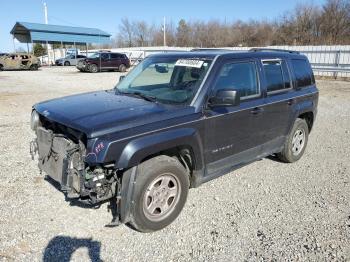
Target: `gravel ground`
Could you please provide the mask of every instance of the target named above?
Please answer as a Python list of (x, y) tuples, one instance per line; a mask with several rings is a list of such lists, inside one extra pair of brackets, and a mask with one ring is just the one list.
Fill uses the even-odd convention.
[(305, 155), (299, 162), (292, 164), (283, 164), (270, 159), (264, 159), (190, 191), (187, 203), (183, 211), (175, 222), (160, 232), (145, 234), (136, 232), (123, 225), (116, 228), (103, 227), (112, 218), (105, 204), (99, 209), (82, 208), (65, 202), (64, 196), (46, 181), (29, 155), (28, 145), (33, 136), (29, 124), (31, 106), (38, 101), (80, 92), (111, 88), (119, 77), (118, 73), (107, 73), (91, 74), (78, 72), (73, 68), (43, 68), (36, 72), (24, 71), (0, 72), (0, 175), (0, 260), (33, 261), (70, 261), (102, 260), (107, 261), (123, 260), (140, 261), (186, 261), (190, 260), (203, 261), (211, 260), (224, 261), (278, 261), (282, 260), (343, 261), (350, 260), (350, 82), (318, 80), (320, 90), (319, 113)]

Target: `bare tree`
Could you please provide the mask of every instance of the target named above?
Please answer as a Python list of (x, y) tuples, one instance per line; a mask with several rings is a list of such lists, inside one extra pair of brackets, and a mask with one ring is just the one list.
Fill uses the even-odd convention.
[(133, 23), (133, 30), (135, 35), (136, 41), (135, 41), (137, 46), (148, 46), (149, 43), (150, 33), (149, 27), (145, 21), (138, 21)]
[(119, 28), (118, 42), (123, 46), (125, 46), (121, 43), (125, 42), (127, 47), (132, 47), (133, 45), (133, 26), (131, 22), (130, 22), (128, 18), (122, 18), (121, 21)]
[(181, 19), (178, 24), (176, 36), (177, 40), (177, 45), (180, 46), (189, 46), (191, 30), (190, 26), (188, 25), (184, 19)]
[[(285, 13), (280, 17), (273, 21), (259, 20), (252, 20), (245, 22), (239, 20), (230, 22), (218, 20), (200, 21), (186, 21), (182, 18), (178, 23), (176, 27), (172, 21), (167, 23), (166, 30), (167, 46), (213, 47), (238, 46), (293, 45), (336, 44), (350, 44), (350, 0), (328, 0), (323, 6), (308, 4), (297, 5), (294, 9)], [(131, 22), (126, 18), (122, 18), (118, 33), (115, 40), (116, 45), (121, 47), (142, 46), (158, 46), (163, 45), (163, 33), (161, 23), (157, 24), (149, 24), (141, 20)]]
[(350, 33), (350, 0), (328, 0), (323, 8), (322, 21), (322, 26), (321, 26), (324, 39), (328, 44), (342, 44), (349, 43)]

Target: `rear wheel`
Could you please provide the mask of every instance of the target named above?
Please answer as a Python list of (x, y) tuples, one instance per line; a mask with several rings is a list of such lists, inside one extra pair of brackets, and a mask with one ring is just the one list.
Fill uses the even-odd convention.
[(186, 201), (189, 188), (189, 177), (184, 167), (176, 159), (166, 156), (159, 156), (141, 163), (138, 167), (138, 174), (134, 190), (133, 205), (131, 209), (131, 220), (128, 225), (141, 232), (151, 232), (162, 229), (174, 221), (181, 211)]
[(126, 72), (126, 66), (123, 64), (122, 63), (119, 67), (119, 72)]
[(33, 64), (30, 66), (30, 70), (34, 70), (32, 71), (38, 70), (38, 65), (37, 64)]
[(90, 64), (89, 67), (89, 71), (92, 73), (97, 73), (98, 72), (98, 68), (96, 64)]
[(0, 65), (0, 71), (3, 71), (4, 69), (3, 65), (1, 63)]
[(64, 64), (64, 66), (70, 66), (70, 62), (69, 61), (65, 61)]
[(285, 144), (283, 150), (278, 154), (277, 155), (280, 160), (287, 163), (291, 163), (296, 161), (300, 159), (304, 153), (308, 141), (309, 129), (308, 131), (308, 126), (305, 120), (303, 119), (297, 118), (291, 131), (285, 142)]

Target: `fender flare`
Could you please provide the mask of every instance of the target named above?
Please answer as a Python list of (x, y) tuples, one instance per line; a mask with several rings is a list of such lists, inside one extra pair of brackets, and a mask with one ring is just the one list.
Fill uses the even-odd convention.
[(124, 169), (132, 167), (137, 165), (144, 159), (149, 156), (168, 149), (174, 148), (180, 146), (184, 146), (189, 147), (194, 157), (194, 163), (195, 169), (202, 169), (204, 161), (203, 156), (203, 147), (201, 138), (196, 129), (190, 128), (180, 128), (178, 129), (170, 130), (158, 133), (153, 134), (132, 140), (125, 146), (119, 158), (115, 164), (118, 169)]
[(300, 104), (298, 104), (294, 114), (293, 119), (295, 121), (291, 121), (291, 122), (288, 129), (288, 134), (292, 130), (294, 123), (299, 116), (305, 113), (311, 112), (315, 117), (314, 107), (314, 103), (310, 101), (305, 101)]

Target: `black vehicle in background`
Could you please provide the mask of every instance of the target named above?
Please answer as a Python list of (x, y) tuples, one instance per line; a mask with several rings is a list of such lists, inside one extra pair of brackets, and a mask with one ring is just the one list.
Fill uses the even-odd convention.
[[(195, 187), (250, 163), (273, 154), (284, 162), (291, 163), (300, 159), (304, 153), (317, 113), (318, 92), (312, 70), (306, 57), (296, 52), (256, 49), (248, 52), (208, 51), (156, 54), (146, 58), (118, 83), (114, 89), (71, 96), (42, 102), (33, 106), (31, 126), (37, 136), (31, 145), (32, 154), (38, 153), (39, 168), (60, 185), (68, 199), (76, 199), (85, 203), (96, 204), (109, 200), (113, 211), (113, 226), (123, 222), (144, 233), (161, 229), (176, 219), (185, 204), (189, 188)], [(91, 58), (87, 64), (92, 65), (98, 58)], [(108, 53), (108, 58), (114, 53)]]
[(77, 69), (81, 71), (94, 73), (102, 71), (114, 71), (116, 70), (120, 72), (125, 72), (130, 66), (130, 61), (126, 55), (121, 53), (107, 52), (99, 52), (93, 54), (87, 58), (79, 61), (77, 65)]

